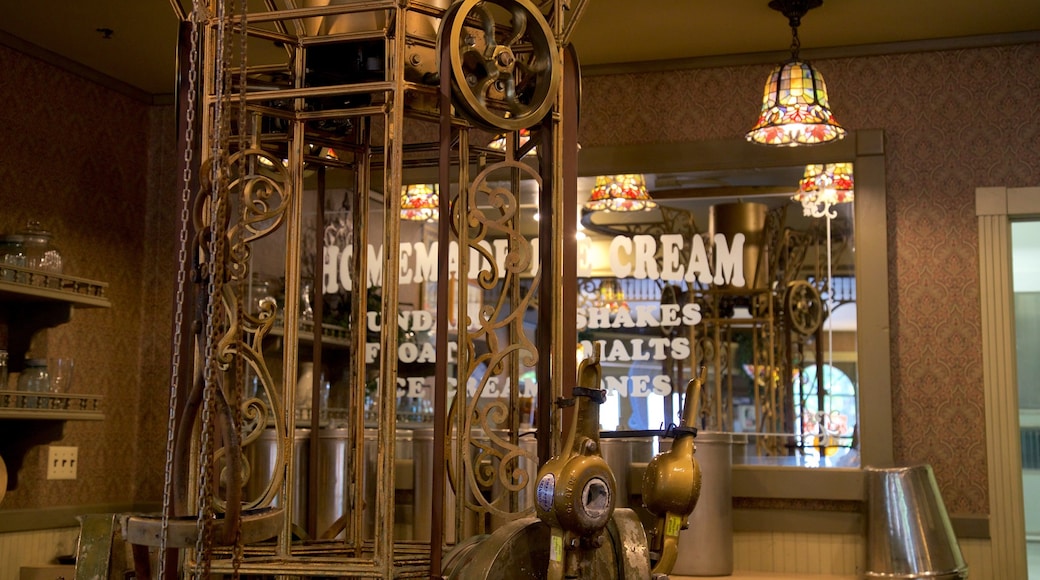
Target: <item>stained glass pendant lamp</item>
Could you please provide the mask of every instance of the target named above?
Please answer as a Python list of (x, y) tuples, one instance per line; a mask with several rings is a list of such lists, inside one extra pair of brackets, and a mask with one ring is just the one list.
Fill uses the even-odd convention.
[(657, 203), (652, 200), (646, 188), (644, 175), (639, 174), (598, 176), (590, 197), (583, 207), (592, 211), (610, 211), (619, 212), (642, 211), (650, 210), (657, 207)]
[[(499, 151), (504, 151), (506, 147), (506, 134), (500, 134), (487, 146), (490, 148)], [(525, 146), (531, 138), (530, 129), (524, 128), (519, 131), (518, 148)], [(528, 153), (535, 153), (537, 148), (532, 148)]]
[(837, 216), (832, 206), (853, 201), (854, 197), (854, 187), (853, 164), (846, 162), (841, 163), (811, 164), (806, 166), (803, 177), (799, 183), (799, 192), (791, 198), (801, 203), (803, 207), (803, 212), (805, 216), (833, 218)]
[(801, 19), (808, 10), (822, 5), (822, 0), (771, 0), (768, 7), (783, 13), (788, 19), (792, 30), (791, 59), (775, 67), (770, 74), (765, 87), (762, 108), (756, 124), (746, 135), (747, 140), (755, 143), (778, 146), (792, 146), (818, 144), (844, 138), (846, 131), (837, 123), (830, 110), (826, 88), (822, 75), (809, 63), (799, 60), (800, 43), (797, 30)]
[(439, 218), (438, 200), (438, 186), (427, 184), (413, 184), (402, 187), (401, 206), (401, 219), (417, 221), (433, 221)]

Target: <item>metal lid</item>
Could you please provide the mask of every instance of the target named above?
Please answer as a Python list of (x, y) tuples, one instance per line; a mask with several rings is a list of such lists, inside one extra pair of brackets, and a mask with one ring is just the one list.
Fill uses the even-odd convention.
[(26, 359), (25, 363), (27, 367), (47, 367), (47, 360), (42, 358), (32, 358), (30, 359)]
[(52, 236), (51, 232), (45, 230), (37, 220), (30, 220), (22, 231), (17, 232), (17, 235), (23, 236), (24, 241), (36, 243), (48, 243)]

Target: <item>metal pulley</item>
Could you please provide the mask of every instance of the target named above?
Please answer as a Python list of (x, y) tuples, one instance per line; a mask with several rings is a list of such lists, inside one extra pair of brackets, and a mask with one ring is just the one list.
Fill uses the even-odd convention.
[(452, 5), (446, 13), (440, 29), (440, 35), (448, 34), (453, 104), (458, 112), (469, 120), (486, 128), (513, 131), (530, 127), (541, 121), (554, 104), (562, 77), (562, 58), (551, 28), (540, 10), (528, 0), (463, 0)]

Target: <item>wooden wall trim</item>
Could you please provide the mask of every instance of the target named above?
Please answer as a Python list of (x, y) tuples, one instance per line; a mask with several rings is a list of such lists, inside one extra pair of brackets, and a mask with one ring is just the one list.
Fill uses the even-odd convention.
[[(1009, 200), (1021, 200), (1022, 192), (1001, 187), (988, 187), (976, 189), (976, 213), (978, 220), (981, 316), (982, 327), (983, 373), (986, 421), (986, 443), (988, 463), (988, 484), (991, 521), (993, 568), (996, 578), (1023, 578), (1027, 576), (1027, 568), (1017, 387), (1014, 351), (1013, 297), (1010, 248), (1010, 225)], [(1028, 211), (1028, 204), (1018, 210)], [(1039, 193), (1040, 188), (1028, 188)]]
[[(829, 511), (810, 509), (763, 509), (738, 507), (733, 509), (733, 529), (735, 533), (763, 532), (796, 533), (846, 534), (861, 536), (865, 541), (865, 514), (861, 511)], [(949, 517), (955, 536), (960, 540), (968, 539), (983, 540), (991, 538), (990, 517), (985, 515), (961, 514), (950, 514)]]
[[(799, 52), (802, 57), (810, 61), (869, 57), (873, 56), (981, 48), (1040, 42), (1040, 31), (1026, 31), (1020, 32), (919, 40), (834, 47), (804, 48)], [(737, 54), (718, 55), (591, 65), (582, 66), (582, 75), (587, 77), (607, 75), (677, 71), (724, 67), (764, 65), (774, 65), (789, 58), (791, 52), (779, 50)]]
[(119, 513), (154, 513), (159, 511), (161, 507), (158, 503), (142, 503), (127, 502), (121, 503), (82, 505), (10, 510), (0, 510), (0, 533), (18, 532), (75, 527), (79, 528), (78, 516), (90, 514)]

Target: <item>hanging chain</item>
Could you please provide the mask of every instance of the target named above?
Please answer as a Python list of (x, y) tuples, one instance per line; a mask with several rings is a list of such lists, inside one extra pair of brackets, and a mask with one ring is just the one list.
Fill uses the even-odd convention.
[(800, 39), (798, 33), (798, 27), (797, 20), (792, 19), (791, 22), (792, 39), (790, 47), (792, 58), (792, 60), (798, 60), (800, 48)]
[(218, 320), (223, 282), (223, 263), (226, 245), (224, 231), (227, 198), (226, 161), (224, 153), (228, 146), (230, 120), (226, 112), (228, 96), (227, 72), (229, 68), (230, 53), (228, 49), (228, 16), (224, 0), (217, 3), (217, 32), (215, 42), (217, 52), (214, 73), (214, 93), (210, 169), (209, 244), (206, 316), (205, 373), (203, 395), (199, 474), (196, 555), (194, 574), (196, 578), (208, 578), (210, 574), (214, 514), (212, 481), (214, 425), (212, 415), (216, 400), (216, 391), (219, 387), (218, 364), (216, 351), (223, 326)]
[[(248, 146), (248, 116), (246, 95), (247, 67), (247, 0), (239, 0), (238, 8), (241, 16), (238, 87), (239, 96), (237, 121), (238, 169), (238, 186), (241, 223), (245, 223), (247, 216), (247, 187), (248, 166), (245, 152)], [(236, 354), (234, 365), (234, 381), (231, 386), (230, 407), (232, 429), (236, 429), (236, 436), (232, 441), (239, 441), (242, 433), (242, 411), (241, 404), (244, 392), (245, 368), (242, 352), (243, 332), (241, 322), (244, 318), (243, 297), (244, 285), (250, 282), (249, 268), (240, 271), (242, 278), (236, 286), (237, 294), (235, 313), (236, 326)], [(233, 580), (240, 579), (240, 567), (243, 559), (244, 551), (241, 535), (241, 525), (236, 525), (233, 542), (232, 575)], [(235, 246), (244, 245), (242, 228), (233, 228), (236, 233), (231, 243)], [(229, 498), (233, 496), (229, 491)]]
[(166, 578), (166, 553), (168, 541), (172, 490), (174, 445), (181, 359), (181, 345), (183, 338), (186, 271), (188, 267), (188, 231), (191, 223), (190, 208), (194, 134), (196, 81), (198, 74), (199, 0), (193, 3), (191, 21), (187, 99), (185, 109), (184, 164), (182, 182), (179, 240), (174, 322), (174, 335), (172, 341), (172, 358), (169, 388), (169, 407), (165, 455), (163, 497), (159, 549), (159, 578)]

